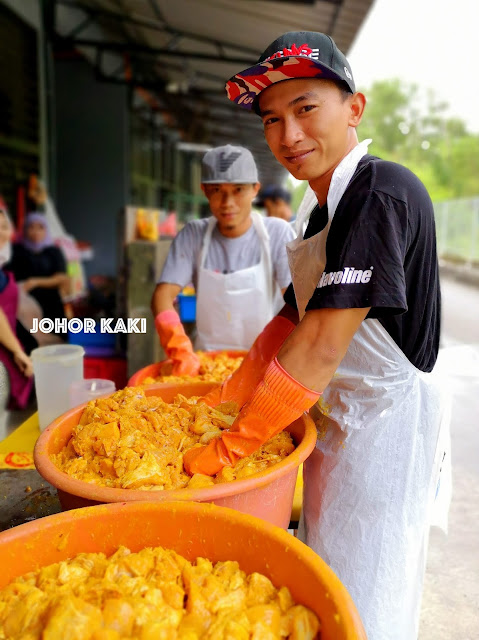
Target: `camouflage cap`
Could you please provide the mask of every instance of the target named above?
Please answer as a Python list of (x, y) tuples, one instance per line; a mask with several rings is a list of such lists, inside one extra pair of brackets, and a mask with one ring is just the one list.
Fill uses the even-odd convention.
[(255, 102), (261, 92), (275, 83), (298, 78), (313, 78), (334, 80), (342, 83), (351, 93), (355, 93), (355, 85), (349, 63), (330, 36), (317, 32), (300, 31), (286, 33), (274, 41), (263, 53), (256, 64), (233, 76), (226, 84), (226, 89), (229, 99), (244, 108), (250, 110), (255, 108)]

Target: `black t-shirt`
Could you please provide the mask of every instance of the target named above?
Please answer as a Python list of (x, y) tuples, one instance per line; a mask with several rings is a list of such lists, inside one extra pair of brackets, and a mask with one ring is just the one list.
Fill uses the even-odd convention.
[[(439, 347), (440, 321), (440, 293), (433, 205), (425, 188), (413, 173), (400, 165), (367, 155), (361, 159), (350, 183), (339, 203), (329, 231), (326, 246), (326, 264), (324, 272), (305, 310), (325, 308), (351, 308), (372, 307), (367, 318), (377, 318), (412, 364), (422, 371), (431, 372), (436, 360)], [(305, 239), (319, 233), (327, 223), (327, 205), (314, 209), (305, 233)], [(297, 309), (293, 286), (290, 285), (284, 296), (285, 302)]]
[[(12, 258), (9, 264), (5, 265), (5, 269), (12, 271), (17, 282), (36, 277), (46, 277), (51, 276), (57, 273), (66, 273), (66, 262), (60, 249), (54, 246), (49, 246), (36, 253), (29, 250), (21, 244), (13, 244)], [(58, 288), (48, 288), (38, 287), (33, 289), (29, 292), (39, 303), (42, 309), (44, 317), (52, 319), (65, 317), (64, 308)]]

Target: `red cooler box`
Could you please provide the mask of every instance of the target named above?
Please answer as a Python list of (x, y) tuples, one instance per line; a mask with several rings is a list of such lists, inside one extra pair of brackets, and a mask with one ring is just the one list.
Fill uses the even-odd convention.
[(84, 358), (84, 379), (97, 378), (106, 379), (114, 381), (117, 390), (124, 388), (127, 384), (127, 362), (125, 358), (117, 357), (94, 357), (86, 355)]

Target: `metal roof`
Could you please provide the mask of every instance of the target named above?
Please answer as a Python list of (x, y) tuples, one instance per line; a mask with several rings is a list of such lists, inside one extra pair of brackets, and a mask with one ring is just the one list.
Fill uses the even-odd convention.
[(341, 50), (347, 53), (374, 0), (56, 0), (55, 31), (58, 45), (79, 48), (92, 62), (103, 81), (129, 83), (147, 89), (155, 98), (155, 104), (168, 126), (178, 130), (183, 140), (214, 145), (235, 143), (250, 147), (258, 162), (262, 181), (277, 181), (283, 172), (272, 156), (264, 140), (261, 122), (257, 116), (238, 108), (227, 100), (224, 88), (225, 81), (237, 72), (255, 62), (269, 43), (286, 31), (319, 30), (331, 35)]

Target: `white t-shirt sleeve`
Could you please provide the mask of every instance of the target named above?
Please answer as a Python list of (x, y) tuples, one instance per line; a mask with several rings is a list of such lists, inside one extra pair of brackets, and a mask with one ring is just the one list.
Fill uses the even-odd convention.
[(196, 286), (197, 263), (208, 221), (203, 219), (189, 222), (185, 226), (174, 239), (167, 257), (160, 277), (157, 283), (165, 283), (176, 284), (182, 287), (192, 283)]

